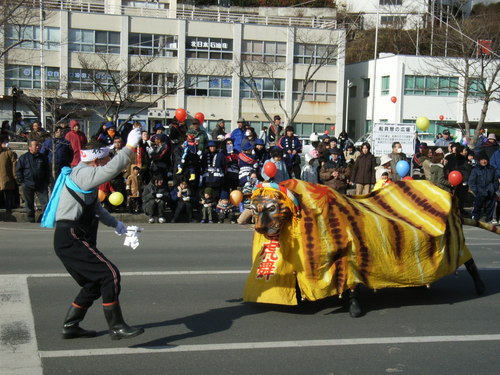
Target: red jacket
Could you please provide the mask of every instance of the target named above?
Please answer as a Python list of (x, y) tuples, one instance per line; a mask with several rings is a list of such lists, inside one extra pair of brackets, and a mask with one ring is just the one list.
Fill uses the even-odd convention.
[(87, 139), (84, 133), (78, 130), (77, 132), (76, 132), (72, 130), (66, 134), (65, 139), (69, 141), (74, 152), (73, 159), (71, 163), (71, 167), (73, 167), (77, 165), (80, 161), (80, 151), (83, 146), (87, 143)]

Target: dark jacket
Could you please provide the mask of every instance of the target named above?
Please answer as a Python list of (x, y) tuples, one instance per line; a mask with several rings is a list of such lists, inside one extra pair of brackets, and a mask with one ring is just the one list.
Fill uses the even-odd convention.
[(489, 164), (484, 167), (479, 165), (478, 165), (472, 169), (469, 179), (469, 184), (470, 188), (476, 196), (492, 196), (497, 191), (499, 186), (498, 177), (495, 168)]
[[(153, 211), (153, 206), (156, 199), (160, 199), (165, 202), (169, 201), (170, 195), (167, 187), (163, 186), (157, 187), (152, 180), (144, 189), (142, 195), (143, 208), (144, 212), (148, 213)], [(156, 194), (160, 194), (164, 195), (160, 198), (157, 198)]]
[(376, 161), (374, 155), (370, 153), (365, 154), (361, 153), (356, 160), (351, 175), (351, 181), (355, 183), (364, 185), (369, 184), (375, 184), (376, 181), (375, 176), (375, 171)]
[(52, 155), (54, 143), (55, 143), (55, 163), (56, 169), (60, 170), (62, 167), (67, 166), (69, 167), (73, 158), (73, 151), (70, 142), (65, 139), (61, 137), (62, 138), (56, 138), (48, 139), (43, 143), (41, 147), (40, 152), (48, 157), (49, 163), (52, 167)]
[(225, 164), (225, 158), (222, 152), (218, 151), (211, 153), (213, 152), (208, 151), (203, 154), (201, 162), (202, 166), (202, 171), (203, 181), (205, 186), (212, 187), (220, 187), (222, 184), (224, 176)]
[(22, 155), (17, 162), (16, 171), (16, 177), (18, 182), (25, 185), (25, 186), (33, 189), (42, 190), (46, 189), (49, 183), (50, 175), (50, 168), (47, 156), (40, 153), (33, 154), (29, 152)]
[(451, 185), (445, 176), (445, 174), (444, 165), (440, 163), (434, 163), (430, 165), (431, 178), (431, 182), (435, 184), (438, 187), (446, 191), (451, 192)]

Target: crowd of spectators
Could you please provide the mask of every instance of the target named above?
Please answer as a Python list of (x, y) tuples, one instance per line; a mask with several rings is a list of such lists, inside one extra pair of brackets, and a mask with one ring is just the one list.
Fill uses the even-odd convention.
[[(301, 158), (303, 147), (292, 126), (283, 127), (280, 116), (275, 116), (269, 127), (264, 127), (258, 134), (243, 118), (239, 118), (235, 129), (227, 132), (224, 119), (220, 119), (209, 135), (197, 118), (188, 123), (174, 120), (168, 127), (160, 123), (155, 125), (152, 132), (142, 131), (142, 138), (129, 164), (117, 177), (99, 187), (99, 197), (108, 210), (118, 212), (145, 213), (150, 223), (185, 221), (247, 223), (251, 220), (250, 197), (252, 190), (260, 181), (269, 180), (280, 182), (290, 178), (324, 184), (342, 193), (366, 194), (401, 179), (396, 167), (398, 161), (405, 160), (412, 164), (411, 174), (414, 179), (427, 179), (443, 189), (452, 192), (458, 199), (462, 214), (467, 214), (464, 208), (471, 191), (474, 197), (472, 217), (495, 223), (500, 219), (500, 204), (494, 204), (499, 200), (500, 152), (495, 133), (480, 137), (474, 150), (454, 141), (446, 130), (436, 142), (437, 148), (433, 149), (417, 141), (414, 157), (410, 159), (402, 152), (401, 142), (393, 142), (391, 153), (380, 158), (378, 165), (369, 143), (365, 142), (357, 149), (345, 131), (337, 137), (312, 133), (310, 137), (312, 148)], [(80, 161), (80, 150), (88, 141), (77, 120), (57, 124), (52, 135), (44, 130), (39, 122), (34, 122), (30, 132), (25, 133), (29, 151), (19, 158), (8, 148), (10, 129), (7, 121), (2, 124), (2, 141), (0, 147), (0, 197), (8, 213), (19, 204), (19, 191), (24, 200), (27, 218), (31, 222), (37, 221), (34, 204), (36, 195), (42, 212), (47, 201), (51, 185), (65, 166), (76, 167)], [(132, 128), (143, 126), (138, 122), (127, 123), (118, 128), (114, 122), (109, 121), (102, 124), (93, 138), (112, 148), (111, 155), (125, 146), (124, 141)], [(453, 188), (446, 177), (455, 169), (463, 174), (463, 183)], [(108, 200), (109, 195), (117, 190), (126, 197), (121, 205), (113, 207)], [(240, 190), (243, 195), (242, 204), (233, 205), (230, 195), (233, 190)], [(266, 162), (275, 163), (277, 172), (274, 177), (267, 176), (263, 167)], [(22, 127), (15, 127), (18, 134), (23, 132)]]

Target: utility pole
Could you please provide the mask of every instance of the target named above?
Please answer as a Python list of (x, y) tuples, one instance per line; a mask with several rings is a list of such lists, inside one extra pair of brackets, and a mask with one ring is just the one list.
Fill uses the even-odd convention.
[(377, 62), (378, 52), (378, 40), (379, 22), (380, 0), (377, 4), (376, 21), (375, 38), (374, 47), (374, 57), (372, 81), (370, 83), (372, 87), (372, 102), (371, 115), (372, 127), (371, 131), (373, 132), (375, 120), (375, 105), (376, 83)]
[(45, 117), (45, 108), (46, 104), (45, 99), (45, 86), (46, 88), (45, 80), (45, 76), (44, 53), (44, 17), (43, 0), (40, 0), (39, 6), (40, 16), (40, 84), (41, 82), (40, 91), (41, 89), (40, 98), (40, 120), (43, 126), (47, 129), (47, 125), (45, 122), (46, 118)]

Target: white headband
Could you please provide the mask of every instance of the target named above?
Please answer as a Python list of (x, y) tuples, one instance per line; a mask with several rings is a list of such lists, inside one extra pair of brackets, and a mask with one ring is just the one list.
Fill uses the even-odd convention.
[(101, 148), (94, 149), (88, 150), (80, 150), (80, 160), (84, 162), (89, 162), (106, 157), (109, 153), (111, 148), (107, 147), (103, 147)]

